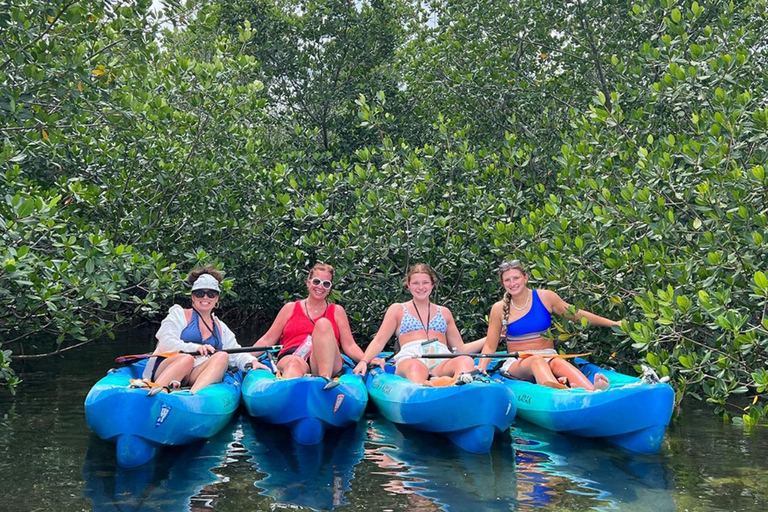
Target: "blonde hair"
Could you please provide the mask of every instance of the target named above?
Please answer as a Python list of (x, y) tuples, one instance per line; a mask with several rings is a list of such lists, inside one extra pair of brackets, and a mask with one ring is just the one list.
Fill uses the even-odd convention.
[[(513, 260), (507, 261), (501, 263), (498, 269), (499, 282), (503, 284), (503, 274), (510, 270), (519, 270), (524, 276), (528, 276), (528, 273), (526, 269), (519, 260)], [(503, 310), (502, 325), (501, 338), (506, 340), (506, 330), (510, 309), (510, 305), (512, 298), (511, 294), (506, 290), (503, 297)]]
[(186, 279), (187, 283), (190, 285), (194, 284), (199, 277), (204, 274), (208, 274), (215, 278), (220, 284), (223, 280), (223, 274), (210, 264), (199, 268), (194, 269), (190, 271)]
[(407, 286), (409, 282), (412, 275), (416, 273), (423, 273), (428, 274), (432, 282), (433, 286), (437, 286), (438, 280), (436, 273), (431, 266), (423, 263), (419, 263), (414, 265), (410, 267), (406, 274), (405, 279), (405, 283)]
[(331, 273), (331, 282), (334, 277), (334, 268), (332, 265), (320, 262), (318, 262), (313, 266), (308, 275), (308, 279), (311, 279), (316, 271), (325, 271)]

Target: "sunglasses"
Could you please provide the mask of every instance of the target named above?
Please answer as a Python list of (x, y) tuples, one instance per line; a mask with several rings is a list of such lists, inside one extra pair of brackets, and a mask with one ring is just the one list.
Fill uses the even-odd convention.
[(207, 296), (207, 297), (212, 299), (219, 297), (219, 292), (214, 290), (209, 290), (200, 289), (190, 292), (195, 297), (201, 299)]
[(513, 260), (504, 262), (499, 265), (499, 271), (503, 272), (512, 269), (522, 269), (524, 268), (522, 264), (519, 260)]
[(332, 282), (328, 280), (322, 280), (318, 278), (312, 278), (310, 282), (314, 286), (318, 286), (322, 285), (322, 287), (326, 289), (330, 289), (332, 285)]

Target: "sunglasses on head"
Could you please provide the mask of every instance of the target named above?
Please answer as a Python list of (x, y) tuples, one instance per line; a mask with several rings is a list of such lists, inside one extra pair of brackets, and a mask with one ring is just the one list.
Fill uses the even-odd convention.
[(212, 298), (216, 298), (220, 295), (218, 291), (212, 290), (199, 289), (191, 292), (193, 296), (200, 299), (205, 297)]
[(318, 286), (322, 285), (322, 287), (326, 289), (330, 289), (332, 285), (332, 282), (328, 280), (322, 280), (318, 278), (312, 278), (310, 282), (314, 286)]
[(505, 262), (504, 262), (499, 265), (499, 271), (503, 272), (512, 269), (523, 269), (523, 267), (522, 263), (518, 260), (513, 260)]

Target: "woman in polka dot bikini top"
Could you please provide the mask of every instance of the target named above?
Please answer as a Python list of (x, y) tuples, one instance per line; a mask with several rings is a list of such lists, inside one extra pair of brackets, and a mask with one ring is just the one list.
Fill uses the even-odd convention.
[(368, 363), (381, 351), (392, 336), (397, 332), (400, 350), (394, 358), (397, 374), (419, 383), (425, 383), (431, 375), (454, 377), (474, 370), (474, 360), (471, 356), (441, 359), (426, 359), (419, 357), (425, 354), (449, 354), (453, 349), (462, 353), (477, 353), (482, 347), (484, 339), (464, 344), (449, 308), (430, 303), (430, 296), (437, 281), (436, 273), (428, 264), (417, 264), (410, 268), (405, 279), (405, 283), (413, 298), (407, 302), (394, 304), (390, 306), (375, 337), (368, 346), (363, 357), (353, 371), (364, 376)]

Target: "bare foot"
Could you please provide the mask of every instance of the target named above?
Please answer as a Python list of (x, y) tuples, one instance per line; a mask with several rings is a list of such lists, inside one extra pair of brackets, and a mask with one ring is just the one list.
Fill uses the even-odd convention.
[(556, 389), (568, 389), (568, 386), (562, 384), (557, 381), (546, 381), (538, 383), (544, 386)]
[(597, 373), (594, 377), (594, 390), (604, 390), (609, 387), (610, 383), (607, 377), (601, 373)]

